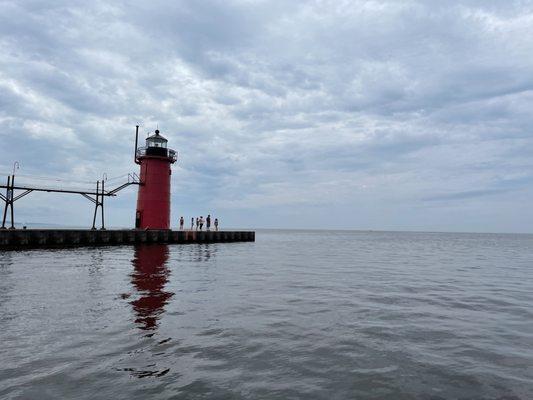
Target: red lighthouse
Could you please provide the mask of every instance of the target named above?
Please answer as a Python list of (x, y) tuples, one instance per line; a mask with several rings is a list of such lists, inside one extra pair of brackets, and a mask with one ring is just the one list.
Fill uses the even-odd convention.
[(138, 138), (138, 127), (137, 125), (136, 140), (135, 162), (140, 165), (140, 184), (138, 192), (135, 227), (139, 229), (170, 229), (170, 188), (171, 166), (177, 159), (177, 155), (174, 150), (167, 148), (167, 139), (160, 135), (157, 129), (153, 135), (147, 137), (146, 142), (146, 146), (137, 148)]

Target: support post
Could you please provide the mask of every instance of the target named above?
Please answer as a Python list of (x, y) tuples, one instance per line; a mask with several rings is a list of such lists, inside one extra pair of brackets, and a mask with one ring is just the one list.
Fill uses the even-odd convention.
[(14, 184), (15, 176), (13, 173), (11, 181), (10, 205), (11, 207), (11, 225), (10, 229), (15, 229), (14, 222), (14, 204), (13, 206), (14, 200)]
[(102, 220), (101, 230), (105, 230), (104, 217), (104, 197), (105, 199), (104, 192), (104, 180), (102, 180), (102, 185), (101, 189), (102, 193), (101, 200), (101, 222)]
[(94, 214), (93, 219), (92, 230), (96, 230), (96, 228), (95, 226), (97, 213), (99, 202), (99, 181), (97, 181), (96, 190), (96, 198)]
[(5, 225), (7, 213), (8, 205), (9, 205), (10, 195), (11, 186), (10, 185), (11, 178), (12, 177), (8, 176), (7, 181), (6, 195), (5, 202), (3, 217), (1, 229), (6, 229)]

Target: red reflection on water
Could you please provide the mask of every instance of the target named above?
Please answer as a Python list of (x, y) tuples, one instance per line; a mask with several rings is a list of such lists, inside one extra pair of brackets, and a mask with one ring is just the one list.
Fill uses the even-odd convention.
[(135, 322), (139, 324), (139, 328), (145, 330), (151, 330), (156, 329), (161, 315), (164, 311), (164, 307), (173, 293), (164, 291), (165, 284), (167, 283), (170, 272), (167, 266), (169, 255), (168, 245), (162, 244), (151, 244), (136, 247), (132, 263), (134, 267), (134, 271), (131, 276), (133, 284), (140, 296), (137, 300), (132, 301), (131, 303), (136, 314)]

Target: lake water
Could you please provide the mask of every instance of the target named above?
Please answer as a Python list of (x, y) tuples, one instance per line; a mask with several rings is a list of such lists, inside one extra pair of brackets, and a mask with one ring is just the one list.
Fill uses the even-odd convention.
[(192, 245), (156, 245), (0, 252), (0, 398), (6, 399), (319, 399), (533, 399), (533, 235), (464, 234), (322, 231), (258, 231), (255, 243), (236, 243)]

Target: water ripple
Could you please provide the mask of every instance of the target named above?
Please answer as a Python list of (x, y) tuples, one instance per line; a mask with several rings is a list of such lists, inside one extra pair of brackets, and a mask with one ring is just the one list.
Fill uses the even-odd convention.
[(533, 254), (533, 235), (506, 235), (366, 232), (260, 231), (254, 243), (172, 246), (156, 245), (24, 251), (0, 253), (0, 398), (5, 399), (109, 398), (266, 399), (533, 399), (533, 279), (529, 273)]

